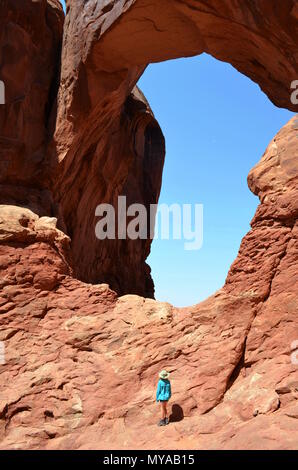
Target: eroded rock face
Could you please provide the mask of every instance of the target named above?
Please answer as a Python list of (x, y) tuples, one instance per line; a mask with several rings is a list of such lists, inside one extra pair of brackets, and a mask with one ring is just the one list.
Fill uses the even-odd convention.
[[(248, 183), (261, 202), (223, 288), (201, 304), (181, 310), (149, 298), (154, 290), (144, 264), (151, 244), (98, 245), (91, 235), (94, 225), (94, 208), (97, 203), (114, 201), (118, 194), (126, 194), (132, 201), (149, 203), (158, 199), (164, 154), (163, 136), (146, 100), (134, 86), (136, 78), (149, 60), (166, 59), (165, 54), (183, 55), (198, 52), (198, 41), (223, 50), (233, 64), (242, 52), (241, 70), (254, 78), (283, 105), (296, 49), (294, 19), (298, 15), (291, 0), (269, 9), (269, 2), (262, 2), (262, 10), (253, 2), (233, 10), (231, 2), (195, 2), (195, 10), (188, 7), (192, 2), (165, 2), (164, 17), (157, 17), (150, 5), (160, 8), (156, 2), (83, 2), (69, 2), (64, 40), (63, 63), (55, 139), (48, 146), (46, 170), (40, 186), (36, 187), (33, 173), (28, 172), (28, 186), (8, 176), (3, 180), (0, 211), (0, 339), (5, 348), (0, 367), (0, 449), (29, 449), (148, 448), (297, 449), (297, 430), (298, 366), (292, 360), (292, 343), (298, 339), (297, 298), (298, 277), (297, 196), (298, 161), (297, 156), (298, 117), (292, 119), (273, 140), (259, 163), (249, 174)], [(157, 432), (158, 411), (154, 402), (157, 373), (162, 367), (170, 369), (173, 389), (171, 425)], [(57, 2), (28, 2), (23, 2), (22, 22), (34, 4), (44, 12), (50, 7), (51, 29), (60, 28), (61, 10)], [(97, 277), (108, 279), (120, 291), (130, 291), (130, 295), (119, 296), (106, 284), (85, 283), (75, 278), (80, 276), (95, 282)], [(225, 48), (208, 32), (210, 24), (226, 34)], [(250, 54), (273, 71), (269, 75), (249, 60)], [(265, 39), (271, 21), (272, 27), (278, 22), (280, 35)], [(271, 48), (276, 49), (285, 67), (272, 64)], [(136, 51), (132, 54), (125, 48), (134, 34)], [(186, 32), (181, 26), (193, 17), (193, 27)], [(44, 129), (50, 130), (43, 120), (40, 140), (46, 142)], [(19, 16), (16, 7), (10, 17), (18, 24)], [(250, 41), (242, 51), (243, 41), (235, 41), (237, 36)], [(133, 295), (133, 289), (147, 293), (146, 297)], [(160, 33), (165, 40), (157, 51)], [(90, 21), (94, 16), (100, 18), (90, 28)], [(181, 42), (176, 41), (177, 30), (181, 32)], [(256, 52), (256, 37), (262, 52)], [(32, 155), (25, 150), (24, 161)], [(78, 263), (83, 254), (87, 261)], [(16, 2), (6, 2), (12, 9)], [(143, 16), (142, 29), (138, 21)]]
[(8, 189), (1, 186), (5, 184), (33, 187), (42, 187), (47, 179), (46, 145), (49, 135), (51, 117), (53, 126), (53, 116), (51, 116), (59, 82), (59, 77), (58, 73), (63, 23), (63, 13), (60, 3), (56, 0), (47, 1), (41, 0), (36, 1), (28, 0), (19, 1), (3, 0), (0, 7), (0, 48), (1, 52), (0, 73), (1, 80), (5, 83), (5, 106), (0, 106), (0, 195)]
[(99, 204), (112, 204), (116, 211), (114, 216), (118, 221), (118, 196), (126, 196), (126, 206), (137, 203), (142, 204), (150, 211), (150, 204), (157, 204), (160, 191), (165, 152), (164, 137), (145, 98), (140, 91), (135, 87), (126, 100), (124, 105), (119, 107), (113, 116), (113, 109), (108, 104), (91, 118), (87, 134), (79, 132), (76, 143), (61, 162), (54, 189), (55, 199), (59, 204), (61, 216), (60, 225), (65, 226), (72, 240), (72, 250), (75, 274), (79, 279), (93, 283), (106, 282), (120, 294), (133, 293), (151, 297), (155, 295), (149, 267), (145, 262), (150, 252), (151, 240), (128, 240), (101, 240), (96, 237), (95, 228), (99, 219), (96, 215), (96, 209)]

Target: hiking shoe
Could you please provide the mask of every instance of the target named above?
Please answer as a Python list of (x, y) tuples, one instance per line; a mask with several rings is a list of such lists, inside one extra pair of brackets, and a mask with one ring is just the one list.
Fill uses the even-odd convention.
[(165, 418), (165, 425), (168, 425), (169, 423), (169, 418), (167, 418), (169, 417)]
[(166, 424), (164, 419), (161, 419), (158, 424), (158, 426), (165, 426)]

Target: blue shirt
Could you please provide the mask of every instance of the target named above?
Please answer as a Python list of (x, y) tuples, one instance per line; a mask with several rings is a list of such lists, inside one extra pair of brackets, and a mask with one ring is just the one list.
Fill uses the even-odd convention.
[(165, 379), (160, 379), (157, 386), (156, 399), (157, 403), (159, 401), (166, 401), (170, 399), (171, 395), (171, 384), (169, 380)]

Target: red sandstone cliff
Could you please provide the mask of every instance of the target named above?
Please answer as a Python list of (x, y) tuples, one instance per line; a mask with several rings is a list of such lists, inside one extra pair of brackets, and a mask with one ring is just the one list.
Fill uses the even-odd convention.
[[(136, 0), (102, 3), (69, 2), (64, 31), (60, 90), (56, 101), (63, 16), (58, 1), (18, 2), (6, 1), (0, 9), (1, 76), (8, 80), (6, 106), (0, 108), (1, 178), (0, 197), (0, 339), (5, 345), (5, 364), (0, 366), (0, 449), (9, 448), (221, 448), (297, 448), (297, 427), (298, 367), (291, 362), (291, 343), (298, 338), (297, 299), (298, 276), (297, 203), (297, 118), (292, 119), (273, 140), (258, 165), (248, 175), (249, 188), (260, 197), (260, 205), (221, 290), (199, 305), (181, 310), (152, 299), (153, 285), (145, 261), (150, 249), (149, 242), (99, 243), (94, 236), (94, 209), (99, 202), (113, 202), (118, 194), (126, 194), (134, 202), (149, 204), (158, 200), (164, 156), (164, 138), (149, 106), (135, 84), (148, 62), (206, 52), (229, 62), (256, 81), (276, 104), (295, 110), (290, 100), (290, 82), (297, 78), (297, 7), (295, 1), (273, 2), (190, 1), (164, 1), (162, 9), (160, 2)], [(156, 435), (156, 408), (154, 397), (156, 373), (162, 366), (172, 370), (174, 422)], [(183, 409), (184, 420), (176, 414), (177, 404)], [(24, 80), (13, 80), (20, 75)]]

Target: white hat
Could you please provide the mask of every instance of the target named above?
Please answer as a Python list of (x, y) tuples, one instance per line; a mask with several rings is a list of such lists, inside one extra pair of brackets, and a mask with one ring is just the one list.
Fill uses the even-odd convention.
[(168, 379), (168, 378), (170, 374), (170, 373), (165, 370), (163, 370), (159, 373), (159, 377), (162, 379)]

